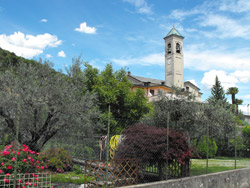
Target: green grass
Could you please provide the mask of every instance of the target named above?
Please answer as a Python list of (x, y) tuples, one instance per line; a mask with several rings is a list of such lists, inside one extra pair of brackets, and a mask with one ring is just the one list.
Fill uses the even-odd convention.
[[(234, 158), (224, 157), (217, 157), (213, 159), (209, 159), (208, 164), (208, 173), (212, 173), (230, 170), (234, 170), (235, 169), (234, 165), (235, 163)], [(206, 159), (192, 159), (190, 174), (192, 176), (206, 174)], [(250, 159), (246, 158), (237, 158), (236, 165), (237, 169), (242, 168), (250, 167)]]
[(85, 179), (86, 177), (82, 174), (77, 174), (73, 172), (67, 172), (69, 173), (65, 173), (59, 174), (60, 173), (51, 174), (51, 182), (54, 183), (66, 183), (81, 184), (89, 182), (92, 179), (89, 177), (87, 177), (87, 182), (84, 181), (86, 181)]

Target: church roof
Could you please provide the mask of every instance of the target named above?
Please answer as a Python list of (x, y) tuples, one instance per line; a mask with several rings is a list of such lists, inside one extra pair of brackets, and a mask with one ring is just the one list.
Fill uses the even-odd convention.
[(174, 26), (173, 27), (169, 32), (166, 37), (173, 35), (176, 35), (180, 37), (184, 38), (177, 30)]

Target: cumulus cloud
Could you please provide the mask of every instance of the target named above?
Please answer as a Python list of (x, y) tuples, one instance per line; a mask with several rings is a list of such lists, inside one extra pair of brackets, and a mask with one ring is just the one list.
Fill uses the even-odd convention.
[(136, 7), (136, 11), (139, 13), (144, 14), (152, 14), (152, 11), (151, 6), (148, 5), (146, 1), (147, 0), (124, 0), (122, 1), (127, 2), (135, 6)]
[(227, 70), (239, 70), (241, 71), (246, 70), (250, 70), (250, 49), (241, 49), (234, 51), (229, 51), (217, 48), (216, 49), (208, 50), (201, 45), (190, 45), (185, 48), (185, 58), (184, 62), (185, 64), (185, 68), (187, 68), (197, 70), (207, 71), (212, 69)]
[(219, 8), (220, 10), (225, 11), (238, 12), (236, 13), (246, 12), (250, 11), (250, 1), (248, 0), (223, 0), (221, 3), (221, 4)]
[(236, 87), (236, 84), (239, 82), (238, 79), (230, 74), (228, 74), (224, 71), (220, 70), (211, 70), (211, 71), (204, 73), (204, 77), (202, 79), (201, 83), (202, 83), (205, 90), (208, 90), (212, 88), (212, 87), (215, 83), (215, 78), (217, 75), (220, 82), (223, 87), (225, 91), (226, 90), (230, 87)]
[(59, 53), (58, 51), (58, 56), (61, 57), (65, 58), (66, 56), (66, 55), (64, 51), (60, 51)]
[(49, 58), (54, 57), (52, 55), (48, 54), (46, 54), (46, 58)]
[(75, 31), (82, 32), (80, 33), (92, 34), (96, 34), (96, 28), (95, 27), (91, 27), (87, 26), (87, 24), (88, 23), (84, 22), (82, 23), (81, 23), (79, 28), (75, 28)]
[(49, 20), (45, 19), (41, 19), (41, 22), (47, 22)]
[(44, 52), (42, 51), (48, 47), (55, 47), (59, 46), (62, 42), (61, 40), (58, 40), (57, 36), (46, 33), (44, 34), (34, 36), (32, 35), (26, 35), (23, 33), (19, 31), (20, 32), (16, 32), (13, 34), (8, 36), (5, 34), (0, 35), (0, 47), (15, 53), (16, 55), (21, 56), (25, 58), (31, 58), (40, 54)]
[(135, 65), (133, 64), (146, 65), (144, 66), (153, 65), (159, 65), (164, 66), (165, 62), (164, 55), (164, 53), (156, 53), (154, 54), (150, 54), (143, 57), (133, 58), (120, 58), (122, 59), (113, 58), (111, 61), (122, 66)]

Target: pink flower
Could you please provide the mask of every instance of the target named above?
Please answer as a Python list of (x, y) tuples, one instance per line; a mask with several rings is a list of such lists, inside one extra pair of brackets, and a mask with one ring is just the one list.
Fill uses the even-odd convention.
[(37, 186), (37, 184), (35, 183), (32, 185)]
[(1, 166), (4, 166), (4, 163), (2, 161)]
[(38, 159), (36, 162), (37, 163), (39, 163)]
[(27, 159), (23, 159), (22, 162), (25, 162), (26, 160)]
[(6, 167), (10, 170), (11, 168), (12, 170), (12, 166), (11, 166)]
[(0, 174), (3, 173), (3, 172), (0, 168)]
[(19, 179), (18, 182), (21, 183), (22, 183), (22, 179)]
[(9, 183), (9, 180), (6, 178), (4, 178), (3, 181), (7, 183)]
[(14, 158), (13, 156), (12, 161), (15, 161), (15, 157)]
[(31, 159), (31, 162), (34, 162), (34, 159)]
[(10, 173), (6, 173), (6, 176), (10, 176)]
[(20, 155), (20, 152), (17, 152), (17, 155)]
[(41, 169), (44, 170), (44, 166), (41, 166)]

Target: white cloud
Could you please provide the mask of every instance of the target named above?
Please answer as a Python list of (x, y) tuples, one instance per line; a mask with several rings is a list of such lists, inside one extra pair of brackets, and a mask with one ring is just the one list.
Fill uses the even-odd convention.
[(195, 80), (186, 80), (192, 83), (193, 84), (198, 87), (198, 85)]
[(225, 11), (238, 12), (236, 13), (246, 12), (250, 11), (250, 1), (248, 0), (223, 0), (219, 8), (220, 10)]
[(91, 27), (87, 26), (87, 24), (88, 23), (84, 22), (80, 24), (80, 28), (75, 28), (75, 32), (76, 31), (88, 34), (96, 34), (96, 28), (95, 27)]
[(52, 55), (48, 54), (46, 54), (46, 58), (49, 58), (54, 57)]
[(59, 53), (58, 51), (58, 56), (61, 57), (65, 58), (66, 57), (66, 53), (65, 55), (64, 51), (60, 51)]
[(215, 48), (211, 48), (211, 50), (206, 50), (207, 46), (204, 47), (204, 46), (200, 44), (198, 45), (192, 45), (185, 47), (184, 51), (185, 55), (185, 61), (184, 59), (185, 68), (187, 68), (197, 70), (207, 71), (212, 69), (227, 70), (242, 70), (242, 71), (246, 70), (250, 70), (250, 49), (240, 49), (240, 48), (235, 51), (228, 51), (224, 49), (220, 49), (219, 47)]
[(46, 33), (41, 35), (36, 35), (36, 36), (25, 34), (21, 32), (16, 32), (13, 34), (8, 36), (5, 34), (0, 35), (0, 47), (15, 53), (16, 55), (21, 56), (27, 58), (31, 58), (42, 53), (45, 48), (50, 47), (55, 47), (59, 46), (62, 42), (61, 40), (58, 40), (57, 36)]
[(45, 19), (41, 19), (41, 22), (47, 22), (49, 20)]
[(250, 78), (250, 71), (240, 71), (238, 70), (231, 74), (231, 75), (236, 77), (241, 81), (239, 82), (245, 83), (249, 82)]
[(211, 71), (204, 73), (204, 77), (202, 79), (201, 83), (202, 83), (205, 90), (208, 90), (212, 88), (212, 87), (215, 83), (215, 78), (217, 75), (220, 82), (223, 87), (225, 91), (226, 90), (230, 87), (235, 87), (238, 82), (238, 79), (235, 77), (231, 75), (226, 73), (225, 71), (219, 70), (220, 71), (215, 70), (211, 70)]
[(135, 6), (136, 7), (136, 11), (139, 13), (144, 14), (152, 14), (152, 11), (151, 6), (148, 5), (146, 1), (147, 0), (124, 0), (122, 1), (127, 2)]
[(245, 22), (238, 19), (237, 20), (229, 18), (228, 17), (216, 14), (210, 14), (204, 16), (200, 25), (204, 27), (214, 27), (217, 29), (216, 30), (211, 33), (211, 32), (206, 32), (208, 37), (229, 38), (237, 38), (250, 39), (250, 25), (243, 22)]
[(122, 66), (132, 65), (136, 64), (148, 66), (149, 65), (157, 65), (164, 66), (165, 62), (164, 55), (164, 53), (156, 53), (154, 54), (150, 54), (146, 56), (137, 58), (132, 58), (122, 59), (124, 58), (119, 59), (113, 58), (111, 61), (118, 64)]

